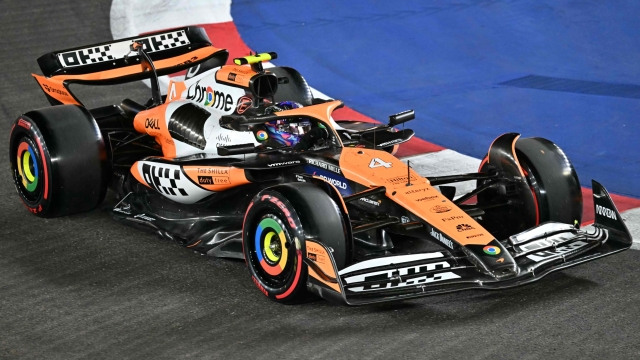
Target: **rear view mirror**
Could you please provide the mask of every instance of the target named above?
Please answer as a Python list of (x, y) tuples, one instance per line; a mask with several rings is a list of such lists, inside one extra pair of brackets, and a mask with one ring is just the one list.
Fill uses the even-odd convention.
[(402, 112), (389, 116), (389, 121), (388, 126), (391, 127), (395, 126), (408, 121), (415, 119), (415, 111), (413, 110), (408, 110), (403, 112)]

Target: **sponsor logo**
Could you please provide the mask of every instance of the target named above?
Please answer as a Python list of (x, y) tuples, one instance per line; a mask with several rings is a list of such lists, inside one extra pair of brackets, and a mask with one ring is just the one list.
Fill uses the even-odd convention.
[(298, 160), (292, 160), (294, 161), (289, 161), (276, 163), (268, 164), (269, 167), (276, 167), (285, 166), (289, 165), (300, 164), (300, 161)]
[(210, 176), (198, 176), (198, 183), (202, 185), (221, 185), (230, 184), (230, 180), (228, 177)]
[(500, 248), (495, 246), (490, 245), (483, 247), (483, 251), (485, 254), (492, 255), (492, 256), (500, 254), (501, 252)]
[(409, 217), (405, 216), (401, 216), (401, 222), (402, 224), (409, 223), (411, 221)]
[(236, 74), (234, 73), (229, 73), (228, 78), (228, 80), (233, 81), (235, 81), (236, 77)]
[(325, 249), (311, 242), (307, 242), (307, 257), (312, 260), (320, 264), (330, 264), (330, 260), (327, 257), (327, 253)]
[(294, 175), (296, 176), (296, 180), (299, 182), (306, 182), (305, 178), (302, 176), (298, 174)]
[(68, 96), (70, 95), (66, 92), (62, 90), (49, 86), (46, 84), (42, 84), (42, 86), (47, 92), (57, 94), (64, 96)]
[(159, 124), (159, 120), (158, 119), (148, 118), (145, 121), (145, 128), (155, 129), (156, 130), (160, 130)]
[(238, 114), (243, 114), (246, 110), (250, 108), (252, 104), (252, 99), (247, 96), (243, 96), (239, 98), (239, 99), (236, 106), (236, 110)]
[(464, 217), (465, 216), (457, 215), (458, 216), (453, 216), (440, 219), (444, 222), (456, 220), (463, 219)]
[(130, 204), (128, 204), (124, 206), (119, 208), (117, 207), (113, 209), (113, 211), (122, 213), (127, 215), (131, 215), (131, 210), (130, 212), (131, 207)]
[(405, 276), (437, 270), (444, 270), (452, 267), (447, 261), (441, 262), (382, 271), (378, 271), (366, 274), (352, 276), (345, 279), (348, 285), (361, 282), (374, 282), (374, 284), (359, 286), (347, 289), (353, 292), (363, 292), (384, 289), (396, 288), (413, 286), (419, 288), (424, 284), (434, 282), (460, 278), (460, 276), (450, 271), (444, 271), (439, 273), (410, 278), (405, 280)]
[(428, 196), (416, 199), (415, 201), (418, 202), (426, 201), (430, 201), (434, 200), (438, 198), (438, 195), (434, 195), (432, 196)]
[(341, 172), (340, 168), (338, 166), (328, 163), (314, 159), (306, 159), (306, 162), (310, 165), (318, 167), (327, 170), (340, 174)]
[(229, 177), (213, 177), (214, 183), (217, 185), (226, 185), (231, 184)]
[(452, 208), (446, 205), (437, 205), (433, 207), (429, 210), (433, 213), (442, 213), (450, 211)]
[(192, 63), (198, 60), (198, 57), (195, 56), (183, 62), (176, 65), (177, 66), (187, 65)]
[(503, 263), (504, 262), (504, 258), (500, 258), (496, 260), (496, 263)]
[(313, 176), (318, 177), (335, 186), (342, 196), (346, 196), (352, 194), (352, 190), (347, 180), (343, 177), (333, 172), (328, 171), (321, 168), (315, 167), (305, 163), (304, 168), (304, 172)]
[[(291, 213), (283, 202), (274, 197), (264, 194), (260, 199), (260, 201), (264, 201), (267, 200), (279, 207), (283, 212), (287, 218), (289, 225), (294, 229), (298, 228), (295, 222), (291, 216)], [(294, 239), (296, 243), (296, 249), (300, 249), (300, 245), (298, 240), (296, 236)]]
[(589, 244), (584, 241), (577, 241), (566, 245), (557, 247), (555, 250), (550, 250), (542, 251), (526, 256), (531, 260), (538, 262), (555, 257), (557, 257), (577, 250)]
[(143, 44), (143, 49), (148, 53), (172, 49), (190, 44), (188, 37), (183, 30), (177, 30), (135, 39), (119, 41), (104, 45), (94, 46), (63, 53), (57, 54), (58, 59), (64, 67), (69, 67), (93, 64), (112, 61), (123, 58), (129, 51), (129, 46), (134, 42), (138, 42)]
[(452, 249), (454, 248), (453, 242), (440, 233), (436, 231), (432, 228), (430, 231), (430, 235), (443, 244)]
[(214, 138), (217, 140), (222, 143), (230, 144), (232, 141), (230, 136), (228, 135), (219, 134)]
[(380, 206), (381, 200), (376, 201), (368, 198), (360, 198), (359, 200), (369, 204), (372, 205), (376, 206)]
[(377, 146), (382, 147), (395, 144), (400, 142), (404, 140), (402, 139), (393, 139), (395, 140), (388, 141), (377, 145)]
[(148, 221), (154, 221), (155, 219), (151, 217), (147, 216), (144, 214), (137, 214), (139, 215), (135, 215), (134, 218), (140, 219)]
[(414, 189), (410, 190), (405, 192), (405, 194), (410, 194), (424, 192), (428, 190), (430, 190), (430, 188), (426, 187), (428, 188)]
[(23, 203), (28, 211), (29, 211), (34, 214), (36, 214), (42, 211), (42, 205), (38, 205), (38, 208), (36, 208), (30, 207)]
[(613, 220), (617, 220), (616, 212), (610, 209), (599, 205), (595, 205), (595, 210), (596, 214), (601, 215)]
[(227, 94), (221, 91), (212, 89), (210, 86), (205, 87), (199, 85), (199, 81), (189, 87), (187, 91), (187, 99), (192, 100), (199, 103), (203, 103), (204, 106), (211, 107), (221, 110), (230, 111), (234, 105), (233, 99), (230, 94)]
[(483, 234), (476, 234), (472, 235), (466, 236), (467, 239), (475, 238), (477, 237), (481, 237), (485, 235)]
[[(189, 196), (185, 189), (178, 186), (178, 181), (181, 181), (181, 173), (179, 169), (173, 169), (142, 163), (142, 176), (146, 183), (152, 188), (162, 194), (174, 196)], [(162, 183), (160, 179), (166, 179)]]
[(229, 175), (229, 169), (225, 168), (208, 167), (206, 168), (197, 168), (197, 172), (198, 174), (217, 175)]
[(31, 124), (28, 122), (22, 119), (19, 119), (18, 121), (18, 125), (22, 127), (27, 129), (31, 129)]
[(267, 291), (266, 290), (258, 281), (253, 275), (252, 278), (252, 279), (254, 283), (264, 295), (268, 297), (269, 296)]
[[(401, 177), (388, 178), (384, 180), (392, 184), (406, 183), (408, 182), (407, 177), (408, 176), (399, 176)], [(411, 180), (413, 181), (418, 180), (416, 179), (418, 178), (413, 175), (411, 175)]]
[(198, 183), (201, 184), (208, 185), (212, 185), (214, 184), (213, 177), (211, 176), (198, 176)]
[(256, 138), (260, 141), (264, 141), (268, 139), (268, 135), (266, 131), (262, 130), (260, 130), (256, 132)]
[(322, 175), (317, 175), (333, 185), (338, 188), (346, 190), (347, 188), (348, 187), (346, 182), (341, 182), (343, 181), (338, 180)]
[(471, 230), (475, 229), (475, 228), (467, 224), (460, 224), (456, 226), (457, 231), (460, 232)]
[(381, 167), (390, 168), (392, 167), (392, 163), (388, 162), (386, 162), (378, 158), (373, 158), (370, 163), (369, 166), (369, 168), (374, 168)]

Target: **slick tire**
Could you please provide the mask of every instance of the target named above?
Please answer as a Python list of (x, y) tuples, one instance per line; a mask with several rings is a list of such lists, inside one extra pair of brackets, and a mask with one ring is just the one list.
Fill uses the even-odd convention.
[(539, 211), (537, 222), (554, 221), (575, 225), (581, 223), (583, 206), (582, 192), (580, 182), (574, 167), (564, 152), (555, 143), (543, 138), (524, 138), (516, 141), (516, 150), (519, 158), (524, 163), (522, 166), (526, 177), (538, 205)]
[(303, 302), (308, 298), (307, 285), (308, 270), (304, 260), (306, 256), (306, 239), (313, 239), (321, 241), (333, 250), (332, 254), (339, 269), (344, 266), (347, 258), (346, 233), (344, 221), (339, 209), (332, 199), (318, 187), (309, 183), (291, 183), (276, 186), (262, 191), (254, 197), (247, 210), (243, 225), (243, 252), (252, 280), (262, 293), (270, 299), (280, 303), (291, 304)]
[[(486, 221), (503, 230), (493, 235), (501, 237), (506, 237), (548, 221), (553, 221), (575, 225), (581, 223), (583, 204), (581, 188), (577, 174), (569, 159), (561, 149), (551, 141), (541, 138), (523, 138), (517, 140), (515, 148), (517, 157), (524, 173), (530, 192), (519, 196), (525, 196), (533, 200), (520, 202), (520, 204), (532, 204), (533, 209), (509, 209), (506, 213), (498, 212), (490, 212), (484, 217)], [(498, 195), (491, 191), (486, 191), (478, 195), (478, 203), (489, 203)], [(487, 172), (489, 169), (486, 155), (480, 166), (479, 172)], [(531, 214), (528, 218), (524, 218), (524, 214)]]
[(100, 204), (106, 193), (108, 178), (108, 165), (104, 142), (98, 126), (90, 113), (83, 107), (72, 105), (61, 105), (29, 112), (19, 117), (15, 122), (11, 131), (9, 150), (11, 171), (18, 194), (25, 207), (32, 213), (40, 217), (57, 217), (92, 210)]

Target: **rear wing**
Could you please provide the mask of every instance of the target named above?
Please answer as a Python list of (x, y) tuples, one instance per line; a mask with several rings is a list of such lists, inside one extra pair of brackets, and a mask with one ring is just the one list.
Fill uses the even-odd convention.
[(32, 74), (39, 84), (52, 105), (65, 104), (81, 104), (68, 89), (70, 83), (79, 83), (97, 85), (112, 85), (149, 78), (151, 74), (142, 70), (139, 58), (136, 53), (131, 52), (130, 47), (133, 42), (143, 43), (143, 48), (154, 63), (158, 76), (174, 73), (214, 58), (218, 66), (224, 65), (228, 57), (228, 51), (213, 47), (204, 29), (197, 27), (184, 27), (113, 41), (90, 45), (48, 53), (37, 59), (44, 76)]

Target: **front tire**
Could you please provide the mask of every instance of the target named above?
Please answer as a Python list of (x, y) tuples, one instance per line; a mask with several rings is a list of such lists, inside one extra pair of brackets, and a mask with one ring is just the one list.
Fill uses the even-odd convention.
[(332, 254), (338, 266), (344, 266), (347, 255), (346, 230), (343, 218), (337, 206), (329, 196), (318, 187), (309, 183), (290, 183), (276, 186), (262, 191), (254, 197), (247, 210), (243, 226), (243, 250), (246, 262), (253, 281), (262, 293), (274, 301), (289, 304), (304, 302), (308, 296), (306, 287), (308, 272), (304, 260), (306, 253), (306, 238), (321, 241), (333, 250)]
[[(518, 194), (518, 199), (512, 199), (513, 205), (503, 208), (488, 210), (481, 223), (498, 238), (506, 238), (511, 235), (518, 233), (545, 222), (551, 221), (565, 223), (573, 225), (581, 223), (583, 206), (581, 187), (576, 171), (567, 156), (557, 145), (550, 141), (542, 138), (523, 138), (516, 141), (515, 149), (517, 158), (525, 176), (525, 180), (529, 190)], [(496, 190), (488, 190), (478, 194), (478, 203), (482, 205), (489, 205), (502, 199)], [(479, 172), (488, 172), (492, 169), (485, 156), (480, 165)], [(478, 181), (478, 186), (482, 185), (483, 181)]]

